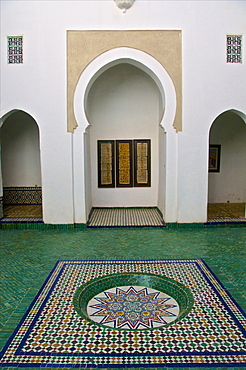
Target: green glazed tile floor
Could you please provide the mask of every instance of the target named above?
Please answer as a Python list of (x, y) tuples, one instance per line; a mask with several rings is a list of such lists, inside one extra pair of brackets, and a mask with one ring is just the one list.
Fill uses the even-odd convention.
[(246, 290), (245, 263), (246, 229), (242, 227), (238, 228), (223, 227), (219, 228), (199, 229), (195, 228), (175, 229), (125, 229), (43, 230), (0, 230), (1, 288), (0, 298), (1, 302), (1, 347), (3, 346), (29, 306), (57, 260), (124, 260), (202, 258), (208, 265), (242, 308), (246, 311)]

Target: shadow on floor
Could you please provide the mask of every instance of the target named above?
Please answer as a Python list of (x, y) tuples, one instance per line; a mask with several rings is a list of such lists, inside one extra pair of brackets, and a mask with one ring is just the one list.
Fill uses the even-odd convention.
[(235, 219), (245, 219), (245, 203), (211, 203), (209, 204), (208, 205), (208, 220), (215, 219), (226, 219), (230, 218)]
[[(207, 211), (207, 217), (208, 221), (213, 220), (221, 220), (225, 219), (226, 220), (231, 219), (236, 220), (240, 220), (244, 221), (246, 219), (245, 214), (245, 203), (209, 203)], [(15, 219), (20, 218), (37, 218), (42, 219), (42, 205), (4, 205), (4, 219), (13, 218)]]
[(5, 205), (3, 209), (4, 217), (42, 217), (42, 205)]

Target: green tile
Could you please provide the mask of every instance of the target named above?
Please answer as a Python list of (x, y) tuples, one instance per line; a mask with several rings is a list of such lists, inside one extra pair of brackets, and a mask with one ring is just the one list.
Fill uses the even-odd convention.
[(0, 249), (2, 291), (0, 297), (11, 306), (2, 312), (1, 321), (4, 330), (1, 334), (1, 344), (11, 334), (57, 260), (66, 259), (75, 260), (79, 259), (90, 260), (127, 260), (183, 258), (202, 258), (241, 306), (246, 311), (246, 291), (245, 262), (246, 228), (237, 226), (224, 226), (218, 227), (195, 225), (186, 226), (174, 224), (168, 224), (166, 229), (99, 229), (89, 230), (82, 224), (71, 226), (38, 225), (36, 229), (31, 228), (17, 229), (15, 225), (2, 225), (0, 232)]

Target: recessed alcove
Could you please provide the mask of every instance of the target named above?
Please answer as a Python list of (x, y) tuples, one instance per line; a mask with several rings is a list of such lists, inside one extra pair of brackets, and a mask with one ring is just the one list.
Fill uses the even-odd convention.
[[(123, 206), (156, 206), (158, 195), (159, 157), (159, 127), (160, 121), (163, 115), (163, 100), (159, 89), (154, 81), (147, 73), (133, 65), (125, 62), (111, 67), (101, 74), (93, 83), (88, 93), (86, 101), (86, 109), (88, 121), (90, 124), (86, 132), (87, 147), (89, 147), (90, 166), (92, 206), (98, 207), (102, 206), (106, 207)], [(127, 188), (102, 189), (98, 187), (98, 161), (97, 144), (98, 140), (116, 140), (118, 139), (122, 140), (145, 139), (149, 139), (151, 143), (151, 187), (143, 189)]]

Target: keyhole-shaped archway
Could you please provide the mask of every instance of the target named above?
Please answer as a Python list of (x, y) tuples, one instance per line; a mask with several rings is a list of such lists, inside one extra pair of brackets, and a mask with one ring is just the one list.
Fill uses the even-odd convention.
[[(173, 126), (176, 110), (176, 99), (175, 88), (169, 75), (160, 63), (152, 57), (145, 53), (135, 49), (125, 48), (117, 48), (104, 53), (99, 56), (92, 62), (87, 67), (81, 75), (76, 87), (74, 97), (74, 110), (75, 116), (78, 126), (74, 133), (74, 155), (73, 159), (74, 169), (74, 192), (75, 218), (76, 222), (84, 222), (87, 218), (92, 205), (92, 187), (90, 179), (90, 175), (92, 170), (91, 165), (96, 166), (96, 163), (92, 163), (90, 155), (91, 151), (91, 141), (86, 138), (90, 135), (88, 128), (91, 126), (88, 117), (88, 110), (90, 103), (88, 97), (93, 86), (96, 80), (108, 70), (112, 72), (112, 67), (122, 64), (127, 64), (135, 67), (141, 72), (140, 75), (144, 72), (152, 79), (158, 89), (158, 97), (159, 101), (158, 112), (159, 125), (157, 130), (162, 131), (162, 135), (158, 134), (158, 159), (159, 163), (158, 167), (158, 183), (156, 189), (156, 202), (168, 222), (173, 222), (177, 220), (177, 208), (176, 204), (177, 200), (176, 187), (176, 172), (177, 160), (176, 156), (177, 134)], [(81, 191), (81, 184), (85, 184), (85, 200)], [(83, 167), (80, 159), (84, 157)], [(81, 157), (77, 157), (79, 152), (81, 152)], [(168, 168), (171, 172), (166, 172)]]
[[(88, 93), (86, 104), (87, 117), (90, 124), (88, 128), (86, 137), (90, 142), (90, 154), (92, 207), (132, 207), (157, 206), (158, 196), (159, 166), (159, 140), (160, 130), (159, 126), (163, 113), (163, 101), (159, 90), (156, 84), (148, 74), (139, 68), (126, 62), (123, 62), (111, 67), (103, 73), (95, 80)], [(97, 151), (98, 147), (97, 142), (101, 140), (109, 140), (114, 141), (114, 145), (119, 140), (127, 140), (131, 142), (138, 139), (146, 139), (150, 140), (151, 146), (151, 155), (148, 175), (150, 184), (139, 187), (135, 187), (133, 182), (120, 187), (115, 186), (108, 188), (102, 188), (98, 187), (98, 155)], [(122, 159), (121, 165), (125, 166), (125, 170), (120, 168), (119, 172), (134, 176), (134, 171), (133, 167), (139, 165), (133, 161), (135, 156), (131, 155), (131, 163), (126, 163), (127, 159)], [(110, 173), (112, 166), (116, 167), (116, 163), (109, 163)], [(147, 167), (147, 163), (143, 163), (143, 168)]]

